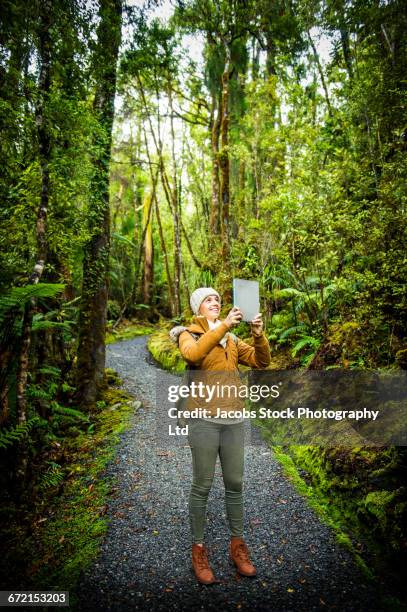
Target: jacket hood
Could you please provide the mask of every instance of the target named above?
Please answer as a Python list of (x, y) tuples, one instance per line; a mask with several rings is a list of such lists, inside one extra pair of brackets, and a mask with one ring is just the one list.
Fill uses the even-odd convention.
[(179, 325), (172, 328), (169, 333), (170, 339), (176, 344), (178, 344), (179, 336), (183, 331), (187, 331), (198, 334), (202, 334), (209, 330), (209, 325), (207, 319), (203, 316), (199, 315), (192, 318), (192, 322), (189, 326), (185, 326)]

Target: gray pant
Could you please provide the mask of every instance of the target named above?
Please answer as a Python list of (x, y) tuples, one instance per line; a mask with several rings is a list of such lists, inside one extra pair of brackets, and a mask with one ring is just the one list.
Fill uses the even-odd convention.
[(225, 492), (226, 512), (232, 536), (243, 536), (243, 482), (244, 460), (244, 423), (228, 424), (213, 423), (200, 419), (190, 419), (188, 423), (188, 440), (191, 448), (193, 467), (193, 479), (189, 499), (189, 514), (192, 538), (193, 543), (203, 543), (205, 526), (207, 501), (213, 480), (216, 461), (219, 453), (222, 470)]

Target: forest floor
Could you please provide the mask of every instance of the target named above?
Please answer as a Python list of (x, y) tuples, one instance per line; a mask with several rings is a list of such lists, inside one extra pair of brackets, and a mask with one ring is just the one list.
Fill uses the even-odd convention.
[(224, 610), (310, 611), (314, 610), (373, 611), (384, 609), (378, 587), (364, 578), (349, 552), (338, 543), (332, 530), (324, 524), (288, 479), (266, 443), (254, 431), (245, 450), (245, 537), (258, 575), (254, 578), (240, 577), (228, 561), (229, 531), (225, 513), (223, 483), (219, 459), (208, 503), (206, 538), (209, 561), (220, 583), (208, 586), (199, 585), (192, 571), (188, 508), (188, 499), (192, 470), (191, 454), (186, 437), (180, 436), (170, 447), (156, 436), (157, 419), (156, 390), (162, 373), (146, 350), (146, 335), (107, 346), (107, 366), (116, 370), (123, 381), (123, 388), (142, 401), (142, 406), (132, 415), (129, 428), (122, 434), (115, 459), (108, 464), (105, 474), (116, 483), (108, 504), (109, 527), (102, 543), (99, 557), (81, 575), (77, 588), (77, 610)]

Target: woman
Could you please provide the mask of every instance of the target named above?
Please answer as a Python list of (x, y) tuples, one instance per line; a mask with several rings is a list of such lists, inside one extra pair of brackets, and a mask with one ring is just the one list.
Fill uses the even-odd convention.
[[(215, 407), (205, 402), (200, 404), (209, 410), (207, 415), (188, 421), (188, 439), (193, 459), (193, 479), (189, 499), (189, 514), (192, 537), (192, 565), (198, 581), (204, 584), (217, 582), (208, 562), (204, 539), (207, 499), (212, 485), (217, 457), (219, 454), (225, 488), (226, 511), (231, 533), (231, 539), (229, 547), (230, 556), (240, 574), (247, 576), (256, 576), (256, 570), (250, 560), (248, 548), (243, 538), (243, 494), (242, 487), (244, 464), (244, 418), (215, 417)], [(200, 287), (191, 294), (190, 303), (194, 315), (192, 323), (189, 327), (177, 326), (170, 331), (171, 339), (178, 344), (180, 351), (188, 366), (213, 375), (215, 371), (225, 373), (230, 377), (237, 376), (239, 363), (258, 369), (265, 368), (270, 364), (270, 351), (268, 342), (263, 332), (263, 324), (260, 312), (251, 322), (251, 331), (254, 338), (253, 346), (248, 345), (229, 332), (241, 321), (242, 314), (238, 307), (234, 307), (223, 321), (219, 319), (221, 301), (219, 293), (212, 288)], [(195, 400), (197, 407), (200, 400)]]

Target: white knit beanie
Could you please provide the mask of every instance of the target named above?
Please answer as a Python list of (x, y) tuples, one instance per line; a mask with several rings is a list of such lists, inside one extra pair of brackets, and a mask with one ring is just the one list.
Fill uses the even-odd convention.
[(197, 289), (191, 294), (190, 299), (190, 305), (192, 310), (195, 315), (198, 315), (199, 310), (200, 306), (205, 299), (210, 295), (214, 295), (218, 296), (219, 300), (221, 300), (219, 293), (214, 289), (210, 287), (202, 287)]

